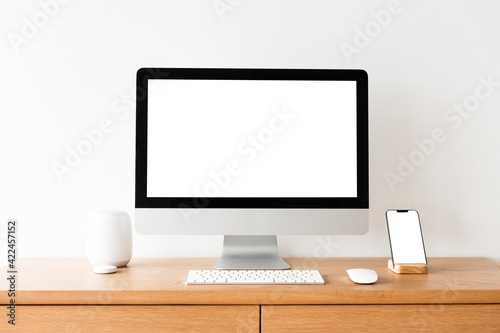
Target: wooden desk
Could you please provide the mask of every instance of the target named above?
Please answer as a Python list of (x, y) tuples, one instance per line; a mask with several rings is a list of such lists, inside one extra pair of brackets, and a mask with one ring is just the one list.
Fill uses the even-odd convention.
[[(7, 308), (2, 306), (0, 330), (12, 329), (18, 332), (127, 332), (131, 331), (152, 332), (158, 331), (259, 332), (302, 332), (363, 331), (378, 332), (420, 331), (479, 332), (500, 332), (500, 265), (486, 258), (429, 258), (429, 275), (396, 275), (386, 268), (388, 258), (296, 258), (286, 259), (293, 269), (319, 269), (326, 280), (327, 285), (271, 285), (251, 286), (217, 285), (211, 286), (183, 285), (188, 269), (211, 269), (216, 262), (215, 258), (134, 258), (128, 266), (111, 275), (94, 274), (86, 259), (66, 259), (23, 259), (18, 262), (18, 283), (16, 295), (16, 327), (7, 324)], [(379, 281), (373, 285), (356, 285), (349, 280), (345, 270), (360, 267), (377, 270)], [(0, 282), (0, 304), (8, 304), (8, 281), (4, 277)]]

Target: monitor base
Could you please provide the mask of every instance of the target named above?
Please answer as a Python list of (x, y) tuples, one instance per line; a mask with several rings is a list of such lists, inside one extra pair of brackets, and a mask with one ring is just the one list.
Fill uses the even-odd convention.
[(222, 253), (220, 260), (215, 264), (215, 269), (290, 269), (290, 266), (279, 256), (277, 244), (277, 237), (272, 235), (258, 236), (225, 235)]

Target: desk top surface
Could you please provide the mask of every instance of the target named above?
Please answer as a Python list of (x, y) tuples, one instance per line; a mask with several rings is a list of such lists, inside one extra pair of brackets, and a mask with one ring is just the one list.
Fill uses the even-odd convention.
[[(93, 274), (91, 266), (85, 258), (34, 258), (17, 261), (16, 304), (23, 304), (246, 304), (411, 304), (434, 303), (438, 304), (461, 303), (500, 303), (500, 265), (487, 258), (429, 258), (429, 274), (396, 274), (387, 269), (387, 258), (284, 258), (294, 269), (319, 269), (327, 283), (323, 285), (185, 285), (184, 280), (189, 269), (212, 269), (217, 258), (133, 258), (127, 267), (118, 269), (118, 273), (105, 275)], [(375, 270), (380, 278), (374, 285), (357, 285), (350, 281), (345, 270), (352, 268), (367, 268)], [(9, 300), (7, 291), (10, 287), (4, 277), (0, 282), (0, 304), (7, 304)], [(7, 267), (2, 267), (3, 276), (7, 275)]]

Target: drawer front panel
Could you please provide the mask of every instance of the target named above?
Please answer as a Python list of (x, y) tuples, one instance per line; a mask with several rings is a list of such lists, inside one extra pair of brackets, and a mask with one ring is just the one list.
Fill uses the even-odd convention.
[(500, 304), (466, 304), (452, 305), (436, 304), (434, 305), (350, 305), (268, 306), (262, 306), (262, 332), (362, 332), (487, 332), (500, 332)]
[(259, 332), (259, 306), (200, 306), (196, 305), (190, 306), (160, 306), (133, 306), (127, 305), (119, 306), (79, 305), (53, 306), (17, 306), (15, 326), (8, 324), (6, 319), (1, 321), (0, 331), (27, 332), (66, 332), (70, 333), (101, 332), (182, 332), (188, 331), (205, 332)]

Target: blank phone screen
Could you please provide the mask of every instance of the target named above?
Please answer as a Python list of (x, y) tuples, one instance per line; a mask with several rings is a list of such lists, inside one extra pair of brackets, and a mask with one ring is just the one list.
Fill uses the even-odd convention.
[(389, 235), (393, 262), (395, 264), (418, 264), (416, 263), (428, 264), (427, 263), (423, 240), (418, 213), (414, 210), (403, 211), (389, 210), (386, 214)]

